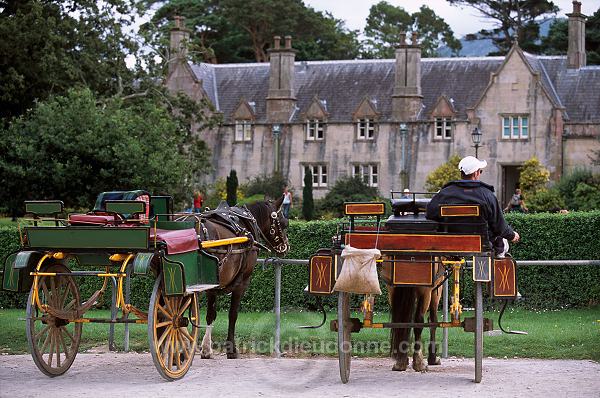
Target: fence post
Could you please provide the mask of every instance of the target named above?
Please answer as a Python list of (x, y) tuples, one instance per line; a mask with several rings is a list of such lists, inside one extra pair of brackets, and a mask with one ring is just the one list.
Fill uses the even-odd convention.
[[(443, 285), (443, 322), (449, 322), (448, 303), (448, 279), (445, 279)], [(442, 354), (442, 358), (448, 358), (448, 328), (443, 328)]]
[(276, 357), (279, 358), (281, 357), (280, 343), (280, 337), (281, 315), (280, 310), (281, 288), (281, 264), (279, 259), (273, 259), (272, 262), (274, 266), (275, 274), (275, 329), (276, 327), (275, 334), (274, 349)]

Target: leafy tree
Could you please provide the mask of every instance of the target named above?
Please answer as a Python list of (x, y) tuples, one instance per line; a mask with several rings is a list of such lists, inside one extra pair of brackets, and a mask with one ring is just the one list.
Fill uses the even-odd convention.
[(537, 157), (533, 157), (526, 161), (520, 168), (519, 185), (525, 197), (529, 197), (537, 192), (537, 191), (544, 190), (549, 180), (550, 173), (540, 162)]
[(343, 21), (334, 18), (329, 14), (316, 11), (299, 0), (171, 0), (165, 2), (161, 0), (143, 0), (147, 7), (157, 3), (162, 4), (149, 23), (142, 26), (142, 33), (157, 49), (168, 48), (168, 30), (175, 15), (186, 16), (186, 24), (194, 33), (190, 39), (189, 48), (191, 58), (196, 61), (219, 63), (256, 61), (261, 62), (269, 61), (267, 51), (272, 44), (273, 35), (290, 35), (294, 37), (293, 47), (298, 50), (297, 59), (302, 60), (313, 59), (351, 59), (356, 57), (359, 51), (358, 32), (346, 30)]
[(374, 200), (378, 197), (378, 192), (376, 188), (367, 185), (360, 176), (340, 178), (326, 195), (320, 202), (320, 208), (325, 212), (332, 212), (335, 216), (339, 217), (343, 216), (344, 206), (344, 202), (366, 202)]
[(460, 41), (456, 39), (450, 26), (430, 8), (424, 5), (418, 11), (411, 15), (401, 7), (394, 6), (385, 1), (381, 1), (371, 7), (364, 32), (367, 38), (364, 43), (366, 48), (364, 56), (368, 58), (394, 58), (395, 47), (401, 42), (400, 34), (416, 32), (419, 34), (419, 41), (422, 48), (422, 52), (425, 57), (433, 57), (437, 55), (437, 49), (444, 43), (456, 53), (462, 48)]
[[(550, 27), (547, 37), (543, 37), (539, 52), (548, 55), (566, 54), (568, 50), (568, 19), (561, 18), (554, 21)], [(596, 65), (600, 64), (600, 7), (594, 14), (587, 19), (586, 24), (586, 46), (587, 64), (592, 65)]]
[(441, 165), (429, 174), (426, 179), (425, 189), (429, 192), (436, 192), (442, 188), (446, 184), (451, 181), (460, 180), (461, 176), (458, 166), (461, 159), (458, 155), (452, 155), (447, 162)]
[(236, 170), (232, 169), (226, 181), (226, 187), (227, 193), (226, 200), (229, 206), (235, 206), (237, 203), (237, 198), (238, 180)]
[(306, 172), (304, 177), (304, 181), (302, 207), (302, 214), (304, 219), (308, 221), (314, 219), (315, 213), (313, 195), (313, 188), (312, 184), (313, 178), (312, 173), (309, 168)]
[(497, 24), (497, 28), (489, 30), (482, 30), (481, 33), (491, 38), (498, 49), (498, 52), (493, 54), (506, 54), (511, 47), (514, 39), (517, 39), (521, 47), (528, 51), (537, 51), (536, 39), (539, 39), (539, 26), (537, 22), (541, 18), (556, 14), (560, 10), (552, 1), (544, 0), (533, 1), (511, 0), (447, 0), (451, 5), (471, 7), (476, 10), (485, 18), (493, 20)]
[(282, 195), (283, 187), (287, 185), (287, 180), (283, 177), (281, 173), (274, 173), (273, 175), (261, 176), (257, 176), (242, 187), (243, 191), (246, 196), (263, 195), (273, 199), (277, 199)]
[(137, 52), (138, 46), (125, 32), (131, 22), (127, 15), (132, 12), (131, 2), (124, 0), (107, 0), (99, 2), (92, 0), (66, 1), (50, 0), (22, 0), (14, 1), (0, 0), (0, 96), (0, 116), (6, 126), (11, 117), (21, 115), (38, 101), (43, 101), (53, 94), (63, 94), (75, 86), (84, 86), (101, 95), (113, 95), (131, 88), (134, 76), (125, 63), (126, 54)]
[(14, 216), (22, 207), (23, 199), (62, 199), (67, 207), (90, 208), (99, 192), (113, 190), (146, 189), (155, 193), (173, 194), (178, 204), (188, 198), (195, 175), (207, 171), (209, 153), (203, 142), (197, 140), (191, 135), (189, 121), (186, 121), (185, 112), (179, 112), (180, 117), (173, 116), (173, 110), (156, 98), (140, 97), (128, 100), (113, 98), (101, 101), (88, 89), (77, 90), (73, 89), (64, 96), (52, 96), (21, 117), (12, 121), (6, 128), (0, 128), (0, 178), (4, 184), (0, 194), (0, 203), (6, 203)]

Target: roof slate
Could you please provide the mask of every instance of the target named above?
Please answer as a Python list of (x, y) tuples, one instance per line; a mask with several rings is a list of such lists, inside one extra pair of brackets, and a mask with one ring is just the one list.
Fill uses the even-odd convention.
[[(295, 62), (295, 90), (298, 110), (294, 113), (292, 122), (301, 122), (302, 114), (307, 110), (315, 96), (326, 103), (330, 122), (348, 122), (364, 97), (371, 99), (384, 121), (392, 119), (392, 98), (395, 64), (395, 60), (349, 60), (345, 61), (327, 61)], [(475, 57), (471, 58), (426, 58), (421, 61), (421, 79), (423, 99), (423, 110), (418, 117), (428, 119), (439, 97), (444, 95), (451, 99), (459, 117), (466, 118), (466, 109), (475, 105), (489, 83), (491, 74), (497, 71), (504, 61), (504, 57)], [(542, 84), (553, 102), (559, 106), (564, 106), (571, 121), (600, 122), (600, 67), (585, 67), (578, 70), (567, 70), (565, 57), (555, 57), (537, 56), (524, 53), (526, 59), (534, 71), (539, 72)], [(269, 75), (269, 63), (251, 64), (224, 64), (220, 65), (204, 64), (191, 65), (193, 72), (202, 82), (203, 87), (213, 104), (224, 114), (225, 122), (232, 122), (231, 118), (237, 107), (241, 98), (254, 103), (258, 122), (266, 122), (266, 103)]]

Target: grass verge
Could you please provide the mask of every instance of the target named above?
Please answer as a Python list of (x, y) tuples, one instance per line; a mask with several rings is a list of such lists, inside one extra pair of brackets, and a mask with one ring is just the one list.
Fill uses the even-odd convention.
[[(503, 325), (516, 330), (528, 331), (529, 335), (484, 336), (484, 355), (490, 357), (568, 359), (588, 359), (600, 361), (600, 306), (590, 308), (553, 311), (531, 311), (516, 309), (505, 314)], [(328, 323), (320, 329), (298, 329), (299, 325), (312, 325), (320, 323), (321, 315), (308, 312), (284, 312), (282, 316), (281, 342), (283, 351), (289, 356), (337, 355), (336, 342), (336, 333), (329, 331)], [(239, 313), (235, 340), (241, 353), (250, 354), (268, 354), (272, 352), (275, 320), (273, 313)], [(24, 310), (1, 309), (0, 314), (0, 354), (22, 354), (28, 351), (25, 333)], [(352, 336), (355, 356), (387, 357), (389, 351), (389, 330), (364, 329)], [(449, 356), (473, 357), (473, 334), (465, 332), (461, 329), (449, 329)], [(107, 344), (108, 324), (84, 324), (80, 351)], [(148, 346), (146, 325), (130, 325), (130, 349), (137, 351), (147, 351)], [(227, 335), (227, 313), (220, 311), (214, 325), (213, 334), (214, 348), (219, 351)], [(115, 339), (118, 349), (123, 350), (124, 325), (115, 325)], [(109, 311), (95, 310), (87, 313), (86, 317), (109, 317)], [(375, 322), (387, 321), (390, 316), (386, 313), (375, 315)], [(486, 312), (486, 317), (491, 317), (497, 326), (498, 312)], [(441, 343), (442, 331), (438, 328), (437, 341)], [(424, 341), (429, 338), (427, 329), (423, 334)], [(328, 321), (337, 316), (329, 312)], [(474, 316), (467, 311), (464, 316)], [(352, 316), (362, 318), (358, 313)]]

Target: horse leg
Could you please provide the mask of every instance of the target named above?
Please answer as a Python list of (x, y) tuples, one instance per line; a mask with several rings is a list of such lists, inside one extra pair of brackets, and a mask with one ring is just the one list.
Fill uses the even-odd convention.
[[(437, 356), (436, 333), (436, 327), (430, 327), (430, 337), (428, 351), (428, 365), (441, 365), (441, 359)], [(432, 295), (429, 310), (429, 323), (438, 323), (438, 314), (437, 312), (439, 304), (440, 297), (439, 290), (440, 288), (432, 291)]]
[(207, 325), (205, 334), (202, 341), (201, 350), (201, 359), (207, 359), (211, 358), (212, 354), (212, 340), (211, 336), (212, 330), (212, 324), (216, 318), (217, 313), (216, 310), (216, 293), (207, 292), (207, 313), (206, 317)]
[[(413, 288), (401, 287), (390, 287), (391, 304), (392, 314), (392, 322), (402, 322), (400, 323), (410, 322), (415, 295)], [(396, 361), (392, 368), (393, 371), (405, 371), (408, 366), (408, 355), (410, 328), (396, 328), (391, 330), (391, 342), (392, 356)]]
[[(414, 341), (413, 364), (413, 369), (419, 372), (423, 372), (427, 371), (427, 366), (424, 362), (421, 337), (423, 329), (422, 327), (414, 327), (414, 333), (415, 341)], [(424, 323), (424, 315), (428, 308), (430, 299), (429, 293), (425, 291), (421, 288), (416, 289), (417, 303), (415, 313), (415, 323)]]
[(244, 291), (238, 288), (232, 291), (231, 299), (231, 303), (229, 311), (228, 333), (226, 345), (227, 359), (235, 359), (240, 358), (235, 345), (235, 326), (237, 319), (239, 309), (242, 296)]

